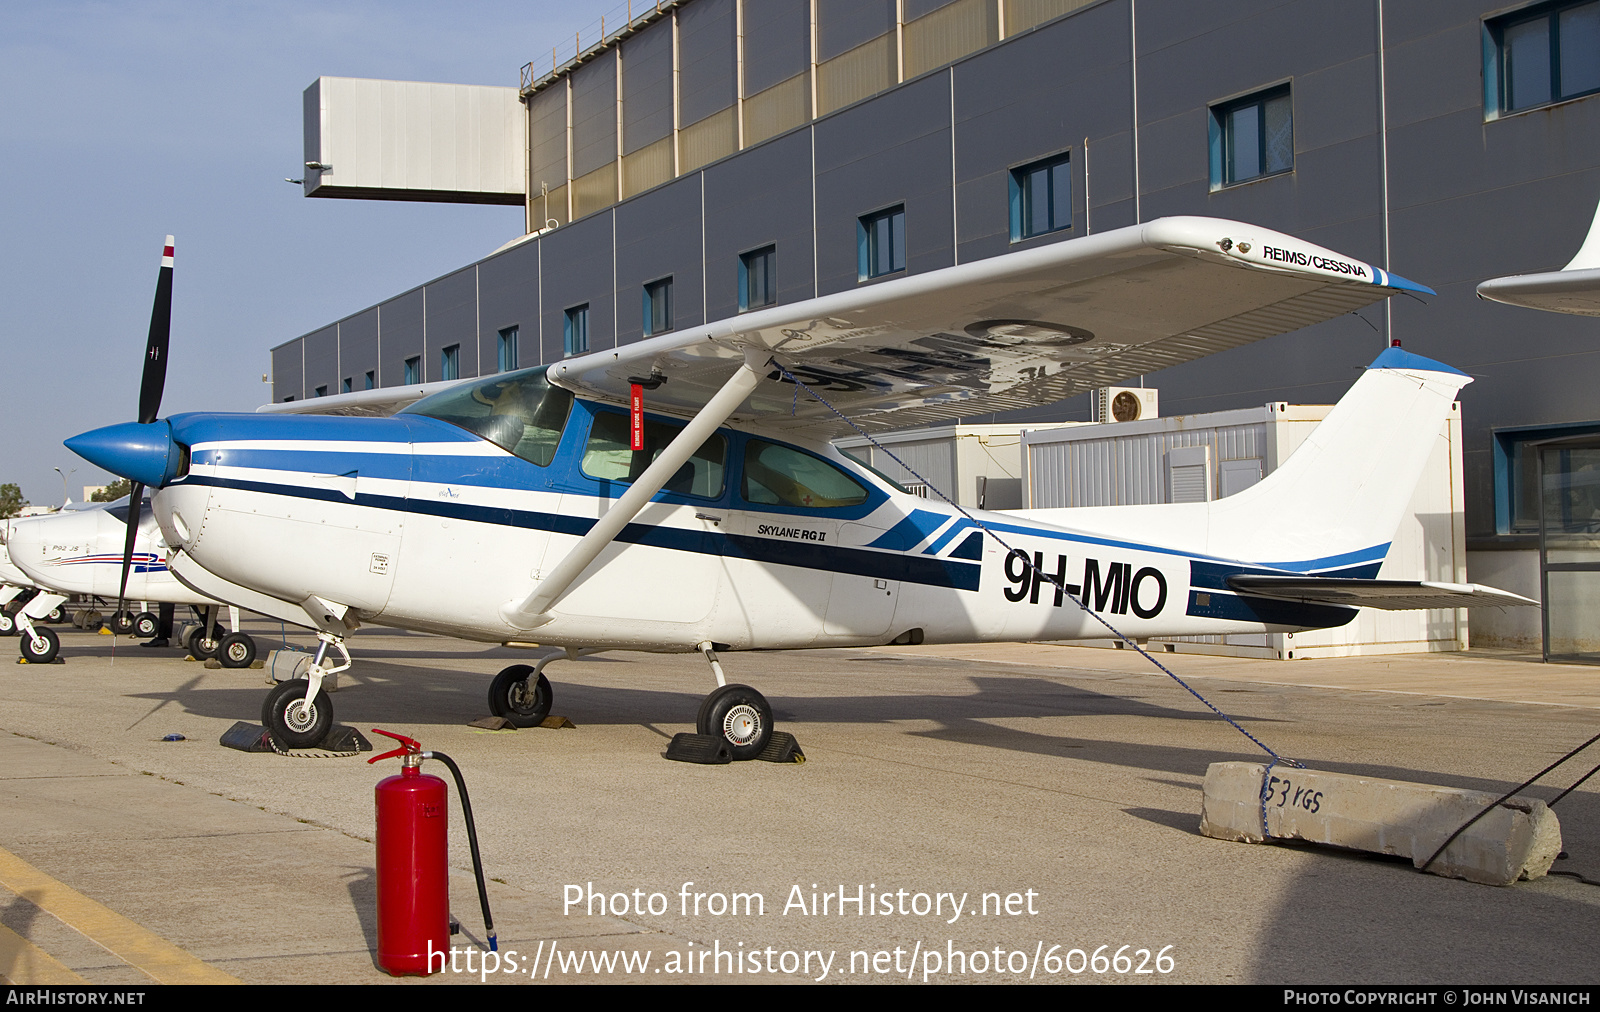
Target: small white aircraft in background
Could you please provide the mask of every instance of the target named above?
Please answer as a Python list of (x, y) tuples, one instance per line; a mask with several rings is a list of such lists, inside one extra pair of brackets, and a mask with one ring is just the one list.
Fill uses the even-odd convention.
[(10, 562), (4, 536), (8, 521), (0, 521), (0, 635), (10, 635), (17, 630), (11, 604), (20, 597), (26, 602), (37, 590), (31, 580), (19, 569)]
[(1578, 252), (1566, 266), (1558, 271), (1500, 277), (1480, 283), (1476, 290), (1480, 298), (1530, 308), (1573, 315), (1600, 316), (1600, 207), (1598, 207), (1590, 229)]
[[(72, 596), (193, 606), (203, 619), (185, 646), (198, 660), (215, 656), (227, 668), (249, 667), (257, 655), (253, 638), (239, 630), (237, 608), (228, 608), (229, 632), (219, 631), (223, 604), (197, 594), (174, 578), (167, 568), (168, 549), (146, 499), (135, 522), (137, 532), (124, 583), (124, 540), (130, 521), (130, 500), (125, 499), (100, 506), (8, 521), (0, 525), (0, 537), (10, 565), (40, 593), (15, 615), (22, 657), (32, 663), (47, 663), (57, 656), (61, 643), (53, 630), (35, 624)], [(157, 616), (147, 611), (135, 612), (119, 605), (109, 624), (114, 633), (152, 637), (158, 630)], [(2, 571), (0, 581), (10, 582)]]
[[(737, 759), (756, 757), (772, 736), (772, 711), (758, 690), (726, 682), (716, 653), (730, 650), (1023, 640), (1170, 636), (1324, 628), (1351, 621), (1358, 607), (1430, 608), (1534, 603), (1487, 587), (1374, 579), (1464, 373), (1394, 348), (1384, 352), (1292, 458), (1263, 482), (1223, 501), (1170, 505), (984, 514), (917, 498), (831, 447), (829, 438), (1038, 405), (1349, 312), (1400, 291), (1429, 291), (1370, 265), (1263, 228), (1210, 218), (1171, 218), (774, 308), (542, 367), (460, 382), (386, 418), (301, 414), (182, 414), (156, 421), (166, 336), (153, 319), (139, 421), (76, 436), (66, 445), (103, 468), (150, 488), (175, 575), (198, 592), (317, 630), (321, 641), (307, 678), (281, 683), (266, 698), (262, 719), (282, 747), (314, 745), (332, 721), (322, 678), (351, 664), (342, 640), (364, 621), (509, 645), (563, 646), (568, 657), (601, 648), (705, 653), (718, 687), (701, 704), (696, 729), (723, 740)], [(552, 703), (543, 662), (504, 669), (490, 685), (490, 708), (523, 727), (539, 722)], [(295, 404), (298, 411), (363, 410), (378, 391)], [(170, 248), (162, 276), (170, 300)]]

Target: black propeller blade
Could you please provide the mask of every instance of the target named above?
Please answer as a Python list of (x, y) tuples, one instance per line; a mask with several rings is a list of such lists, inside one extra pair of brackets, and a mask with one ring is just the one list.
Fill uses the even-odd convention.
[[(174, 245), (174, 237), (169, 235), (165, 241), (154, 301), (144, 361), (138, 408), (138, 423), (145, 424), (156, 421), (164, 389), (170, 336)], [(136, 482), (132, 484), (126, 523), (126, 532), (117, 607), (118, 615), (125, 610), (125, 595), (139, 523), (143, 510), (144, 486)]]
[(174, 239), (167, 235), (154, 300), (145, 356), (140, 394), (138, 419), (139, 423), (151, 423), (157, 418), (164, 388), (170, 334)]

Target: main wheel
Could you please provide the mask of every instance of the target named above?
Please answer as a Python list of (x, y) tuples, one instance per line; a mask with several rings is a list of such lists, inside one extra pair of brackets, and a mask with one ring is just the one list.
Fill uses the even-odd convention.
[(36, 636), (46, 644), (42, 650), (37, 647), (34, 638), (24, 633), (21, 638), (21, 656), (30, 663), (41, 664), (49, 663), (55, 659), (59, 651), (59, 638), (53, 630), (40, 626), (35, 626)]
[(217, 657), (224, 668), (249, 668), (256, 656), (256, 647), (252, 638), (243, 632), (235, 632), (222, 637)]
[(13, 635), (16, 631), (16, 624), (12, 613), (8, 611), (0, 611), (0, 635)]
[(198, 626), (191, 635), (189, 641), (185, 644), (191, 656), (202, 661), (217, 657), (223, 633), (218, 629), (213, 635), (217, 638), (207, 638), (205, 626)]
[(135, 618), (131, 612), (124, 610), (115, 613), (110, 620), (110, 625), (112, 632), (118, 635), (125, 635), (133, 632), (135, 628)]
[(44, 621), (55, 623), (59, 623), (65, 621), (66, 613), (63, 607), (58, 605), (49, 612)]
[(730, 684), (717, 688), (704, 699), (697, 720), (697, 731), (701, 734), (719, 736), (728, 743), (734, 761), (753, 759), (763, 751), (771, 738), (774, 721), (770, 705), (758, 691), (746, 685)]
[(134, 618), (134, 634), (141, 638), (154, 638), (159, 628), (159, 620), (155, 614), (148, 612), (142, 612)]
[(332, 707), (326, 691), (320, 690), (309, 704), (304, 700), (310, 683), (305, 678), (281, 682), (269, 692), (262, 709), (262, 721), (275, 742), (281, 747), (287, 749), (309, 748), (321, 743), (332, 723)]
[(513, 665), (501, 671), (492, 681), (488, 694), (488, 701), (491, 713), (506, 719), (516, 727), (524, 728), (538, 726), (549, 713), (553, 700), (553, 690), (542, 672), (531, 686), (528, 679), (535, 669), (527, 665)]

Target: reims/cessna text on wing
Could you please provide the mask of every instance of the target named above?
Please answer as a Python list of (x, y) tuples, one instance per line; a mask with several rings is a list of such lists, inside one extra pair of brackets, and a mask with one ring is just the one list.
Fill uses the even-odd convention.
[[(1044, 403), (1348, 312), (1415, 285), (1373, 266), (1262, 228), (1210, 218), (1171, 218), (779, 307), (542, 367), (459, 383), (389, 416), (182, 414), (156, 421), (147, 367), (139, 423), (111, 426), (67, 441), (88, 460), (150, 488), (175, 575), (201, 593), (318, 630), (322, 643), (308, 678), (282, 683), (268, 697), (263, 717), (281, 746), (316, 743), (332, 718), (322, 686), (327, 652), (363, 621), (493, 642), (545, 644), (577, 650), (704, 651), (719, 684), (700, 707), (698, 731), (723, 737), (738, 759), (759, 754), (772, 732), (771, 708), (754, 688), (724, 683), (717, 651), (927, 642), (1061, 640), (1109, 635), (1072, 597), (1132, 638), (1321, 628), (1349, 622), (1357, 605), (1411, 608), (1525, 601), (1484, 587), (1374, 581), (1439, 428), (1466, 375), (1398, 349), (1386, 350), (1286, 465), (1253, 488), (1218, 502), (1122, 508), (971, 513), (908, 494), (829, 446), (852, 423), (866, 432)], [(491, 708), (525, 727), (546, 715), (552, 694), (542, 670), (517, 664), (494, 678)], [(310, 409), (364, 411), (404, 390), (319, 399)], [(165, 361), (166, 335), (153, 324), (147, 361)], [(641, 394), (651, 410), (629, 413), (630, 397)]]

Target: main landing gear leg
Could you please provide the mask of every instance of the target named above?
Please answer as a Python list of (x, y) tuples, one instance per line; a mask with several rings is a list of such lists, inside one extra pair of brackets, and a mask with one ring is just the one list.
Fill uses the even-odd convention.
[[(284, 749), (312, 748), (321, 742), (332, 725), (332, 706), (327, 694), (322, 688), (323, 678), (348, 670), (352, 664), (350, 656), (343, 644), (343, 638), (324, 632), (318, 632), (319, 644), (306, 678), (281, 682), (270, 691), (263, 705), (262, 720), (277, 745)], [(339, 653), (343, 662), (331, 667), (324, 664), (330, 646)]]
[(772, 738), (774, 721), (772, 711), (764, 696), (752, 687), (728, 683), (711, 642), (697, 644), (710, 667), (718, 685), (703, 701), (697, 717), (697, 733), (719, 738), (726, 743), (735, 761), (754, 759), (762, 753)]

